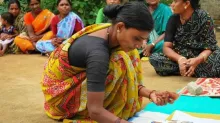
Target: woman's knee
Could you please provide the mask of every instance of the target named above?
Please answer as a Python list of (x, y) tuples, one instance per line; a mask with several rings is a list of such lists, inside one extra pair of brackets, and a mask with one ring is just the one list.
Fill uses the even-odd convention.
[(158, 64), (159, 58), (159, 54), (158, 53), (154, 53), (149, 57), (149, 61), (151, 65), (155, 66), (156, 64), (157, 62)]

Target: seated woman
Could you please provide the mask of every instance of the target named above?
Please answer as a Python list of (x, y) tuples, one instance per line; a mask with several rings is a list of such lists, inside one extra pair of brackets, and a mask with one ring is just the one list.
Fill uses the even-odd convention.
[[(103, 8), (99, 9), (96, 19), (96, 23), (95, 21), (96, 24), (103, 23), (107, 23), (108, 22), (108, 18), (106, 17), (105, 16), (103, 12)], [(122, 3), (122, 0), (106, 0), (106, 4), (109, 5), (114, 4), (118, 4)]]
[(14, 22), (14, 18), (12, 14), (8, 12), (5, 12), (1, 14), (1, 18), (0, 20), (2, 25), (1, 25), (0, 29), (0, 33), (3, 33), (9, 35), (7, 38), (1, 37), (0, 38), (0, 56), (3, 56), (4, 55), (6, 50), (7, 50), (10, 43), (13, 42), (14, 38), (14, 37), (18, 35), (18, 31), (15, 28), (13, 24)]
[(52, 20), (51, 25), (51, 29), (53, 33), (54, 37), (52, 39), (48, 40), (41, 40), (36, 43), (36, 48), (42, 53), (48, 53), (52, 52), (55, 48), (56, 47), (60, 45), (64, 40), (68, 38), (73, 34), (77, 32), (83, 28), (83, 23), (80, 17), (74, 13), (69, 11), (71, 11), (71, 1), (69, 0), (58, 0), (57, 4), (57, 8), (59, 12), (59, 14), (55, 16)]
[(50, 26), (51, 21), (54, 16), (54, 14), (48, 10), (47, 9), (43, 10), (40, 7), (40, 0), (27, 0), (29, 7), (32, 10), (24, 15), (24, 20), (27, 30), (27, 34), (21, 34), (15, 38), (14, 43), (20, 48), (23, 53), (27, 53), (30, 51), (36, 50), (35, 49), (35, 45), (37, 41), (41, 39), (46, 40), (51, 38), (52, 34), (53, 33), (47, 33), (49, 34), (45, 35), (49, 26)]
[(169, 19), (166, 31), (165, 41), (164, 48), (164, 54), (154, 53), (150, 58), (150, 62), (153, 66), (159, 75), (179, 75), (186, 76), (191, 77), (189, 76), (202, 77), (220, 77), (220, 49), (217, 45), (216, 36), (215, 38), (214, 30), (213, 21), (209, 14), (208, 14), (203, 10), (199, 9), (199, 0), (180, 0), (176, 1), (173, 1), (172, 6), (173, 11), (175, 14)]
[(166, 5), (162, 3), (160, 3), (160, 0), (146, 0), (147, 4), (152, 15), (154, 20), (154, 29), (151, 33), (149, 37), (149, 40), (144, 42), (144, 43), (141, 50), (138, 51), (141, 53), (141, 56), (149, 56), (153, 53), (158, 53), (163, 52), (163, 48), (165, 33), (167, 23), (169, 19), (172, 14), (171, 8)]
[(142, 97), (150, 98), (155, 103), (158, 105), (164, 105), (167, 103), (172, 103), (179, 96), (175, 93), (167, 92), (159, 92), (145, 88), (142, 84), (143, 81), (141, 63), (138, 52), (136, 48), (140, 47), (153, 28), (153, 20), (147, 6), (141, 2), (130, 2), (123, 5), (114, 5), (106, 6), (104, 12), (106, 16), (112, 18), (112, 24), (104, 24), (92, 25), (87, 27), (73, 35), (67, 42), (62, 44), (52, 52), (47, 63), (45, 64), (42, 81), (42, 88), (45, 98), (45, 110), (47, 115), (51, 118), (61, 120), (59, 119), (71, 118), (72, 122), (95, 123), (95, 121), (101, 123), (128, 123), (126, 120), (134, 115), (134, 114), (141, 109), (141, 102)]
[[(19, 34), (26, 31), (26, 28), (24, 24), (23, 16), (24, 16), (22, 12), (21, 13), (21, 9), (20, 4), (18, 0), (9, 0), (8, 5), (8, 12), (12, 14), (14, 18), (14, 24), (13, 24), (15, 28), (18, 32), (18, 34)], [(14, 41), (13, 43), (9, 45), (9, 47), (6, 51), (6, 53), (17, 53), (19, 52), (19, 48), (14, 44)], [(5, 39), (7, 38), (11, 38), (9, 37), (15, 38), (14, 36), (6, 34), (7, 33), (1, 33), (1, 38)]]

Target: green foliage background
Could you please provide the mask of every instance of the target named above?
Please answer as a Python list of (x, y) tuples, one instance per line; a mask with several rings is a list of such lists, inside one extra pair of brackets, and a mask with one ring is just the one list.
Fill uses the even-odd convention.
[[(95, 23), (95, 21), (96, 15), (99, 9), (105, 5), (105, 0), (70, 0), (72, 1), (72, 5), (73, 11), (77, 13), (82, 19), (84, 21), (85, 25), (89, 25)], [(56, 13), (57, 12), (56, 7), (56, 0), (41, 0), (41, 4), (42, 8), (46, 8)], [(19, 0), (21, 4), (22, 11), (28, 11), (28, 7), (26, 1), (28, 0)], [(7, 11), (7, 2), (3, 2), (5, 3), (0, 4), (0, 13)], [(162, 3), (170, 4), (172, 0), (161, 0)]]
[(173, 0), (160, 0), (161, 2), (166, 4), (169, 5), (171, 4)]

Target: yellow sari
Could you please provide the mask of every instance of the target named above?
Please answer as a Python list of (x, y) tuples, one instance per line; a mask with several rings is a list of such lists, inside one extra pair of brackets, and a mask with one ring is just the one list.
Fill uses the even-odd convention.
[[(54, 16), (54, 14), (48, 10), (47, 9), (43, 10), (40, 14), (39, 13), (32, 23), (32, 26), (35, 34), (38, 35), (39, 35), (46, 31), (50, 25), (51, 21)], [(15, 37), (14, 41), (17, 46), (21, 49), (21, 51), (25, 53), (26, 51), (30, 50), (34, 50), (35, 48), (32, 43), (29, 39), (28, 35), (26, 34), (28, 33), (21, 33), (19, 36)], [(47, 33), (42, 37), (43, 40), (47, 40), (51, 38), (53, 35), (53, 33), (51, 31)]]
[[(72, 43), (78, 38), (85, 34), (91, 33), (108, 27), (111, 25), (109, 24), (100, 24), (98, 25), (92, 25), (87, 27), (73, 35), (65, 44), (61, 44), (51, 55), (47, 63), (45, 64), (42, 81), (41, 82), (42, 89), (45, 97), (45, 103), (44, 105), (46, 113), (50, 118), (61, 120), (59, 119), (64, 119), (64, 122), (83, 123), (95, 123), (95, 121), (92, 121), (89, 116), (87, 106), (87, 84), (86, 77), (85, 68), (80, 68), (69, 65), (68, 56), (68, 50)], [(142, 83), (142, 72), (139, 55), (137, 49), (127, 53), (123, 51), (118, 48), (111, 52), (108, 74), (106, 81), (104, 107), (109, 111), (121, 118), (126, 119), (132, 117), (135, 113), (141, 109), (142, 98), (138, 96), (138, 88)]]

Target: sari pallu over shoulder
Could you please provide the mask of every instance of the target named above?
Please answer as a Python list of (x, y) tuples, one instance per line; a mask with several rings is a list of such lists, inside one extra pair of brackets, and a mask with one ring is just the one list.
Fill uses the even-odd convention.
[(36, 35), (42, 34), (45, 30), (47, 30), (51, 23), (52, 19), (54, 16), (54, 14), (50, 11), (48, 9), (44, 9), (35, 19), (32, 23), (33, 28)]
[(58, 30), (57, 34), (55, 35), (58, 37), (60, 37), (64, 39), (68, 39), (73, 34), (74, 30), (73, 26), (74, 28), (77, 20), (79, 23), (80, 21), (81, 27), (84, 27), (83, 22), (79, 16), (73, 12), (70, 12), (66, 17), (59, 22), (57, 26)]
[[(72, 12), (71, 12), (57, 24), (57, 32), (56, 37), (64, 39), (68, 39), (73, 33), (75, 29), (76, 20), (77, 21), (81, 24), (82, 29), (84, 27), (83, 22), (79, 16)], [(55, 47), (52, 43), (52, 39), (48, 39), (50, 40), (41, 40), (36, 43), (36, 46), (37, 50), (41, 52), (42, 53), (49, 53), (53, 51), (54, 51)]]
[[(65, 43), (60, 45), (51, 55), (45, 66), (43, 76), (41, 83), (43, 92), (45, 97), (45, 108), (46, 114), (50, 117), (54, 119), (71, 119), (71, 122), (83, 123), (92, 122), (96, 123), (90, 119), (88, 113), (87, 106), (87, 84), (86, 80), (85, 68), (80, 68), (69, 65), (68, 56), (68, 50), (72, 43), (78, 38), (86, 34), (90, 33), (106, 28), (110, 26), (110, 24), (101, 24), (97, 25), (92, 25), (83, 29), (75, 34)], [(142, 72), (139, 55), (137, 50), (134, 50), (128, 53), (124, 52), (120, 48), (113, 50), (110, 57), (110, 61), (108, 75), (106, 81), (104, 107), (105, 108), (114, 114), (124, 119), (127, 119), (131, 117), (138, 111), (141, 109), (141, 97), (138, 96), (138, 86), (142, 84)]]

